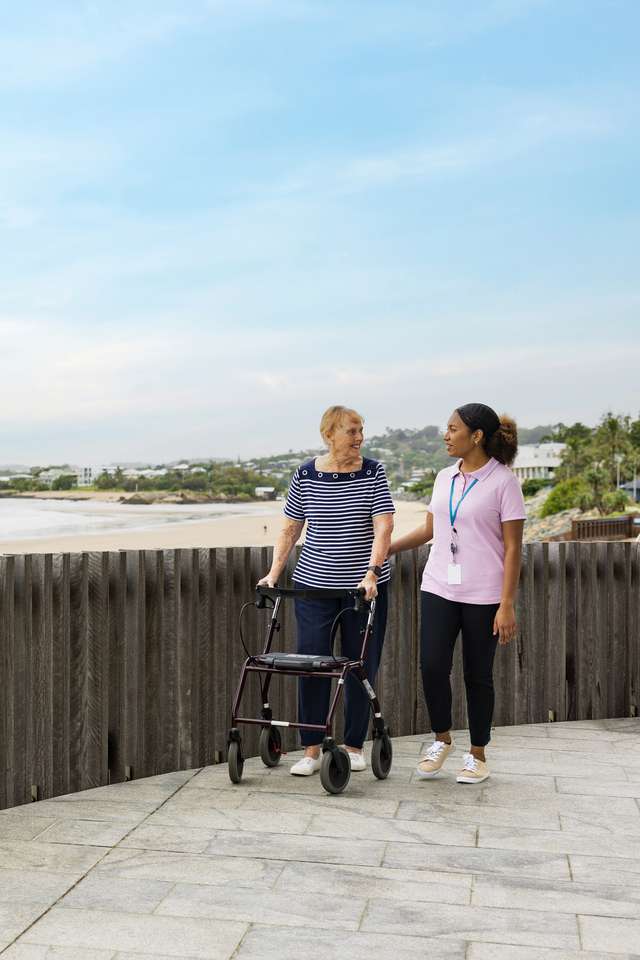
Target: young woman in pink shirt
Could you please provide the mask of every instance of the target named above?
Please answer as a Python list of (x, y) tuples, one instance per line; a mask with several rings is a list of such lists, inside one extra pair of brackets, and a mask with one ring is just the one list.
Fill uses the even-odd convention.
[(508, 644), (516, 634), (515, 599), (519, 579), (525, 509), (520, 485), (509, 467), (518, 451), (516, 422), (483, 404), (470, 403), (456, 409), (450, 418), (444, 438), (448, 454), (456, 459), (455, 465), (438, 472), (424, 525), (391, 544), (390, 555), (433, 541), (421, 584), (421, 668), (424, 692), (435, 740), (417, 767), (417, 776), (427, 779), (438, 775), (447, 756), (452, 752), (450, 675), (456, 638), (462, 632), (463, 656), (471, 745), (456, 780), (461, 783), (480, 783), (490, 776), (484, 749), (489, 742), (494, 703), (493, 664), (497, 644)]

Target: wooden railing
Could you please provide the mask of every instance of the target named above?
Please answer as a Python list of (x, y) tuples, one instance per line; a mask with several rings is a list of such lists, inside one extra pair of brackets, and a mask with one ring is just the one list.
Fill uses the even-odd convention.
[(629, 539), (640, 532), (640, 527), (636, 529), (634, 522), (634, 515), (629, 515), (612, 518), (600, 518), (577, 520), (572, 521), (571, 540), (619, 540)]
[[(224, 759), (231, 698), (244, 654), (237, 632), (238, 611), (269, 564), (268, 548), (211, 549), (0, 557), (0, 808), (117, 781), (203, 765)], [(518, 605), (519, 637), (510, 647), (499, 650), (496, 666), (496, 724), (627, 716), (635, 711), (640, 693), (640, 545), (635, 543), (534, 543), (526, 546)], [(395, 564), (383, 665), (376, 687), (394, 735), (428, 731), (419, 671), (419, 577), (426, 556), (424, 550), (403, 554)], [(293, 719), (296, 708), (295, 681), (282, 679), (273, 699), (277, 716)], [(455, 726), (465, 726), (464, 688), (458, 649), (453, 675)], [(249, 609), (245, 634), (252, 651), (262, 644), (264, 614)], [(291, 650), (295, 641), (293, 609), (286, 609), (278, 645)], [(247, 753), (256, 752), (256, 732), (248, 729), (245, 741)], [(249, 690), (252, 704), (259, 707), (256, 687)]]

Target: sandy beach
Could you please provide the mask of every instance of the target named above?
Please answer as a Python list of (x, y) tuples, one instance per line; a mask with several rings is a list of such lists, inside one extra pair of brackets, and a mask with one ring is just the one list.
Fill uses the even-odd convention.
[[(72, 535), (3, 539), (0, 530), (0, 553), (8, 554), (77, 552), (134, 549), (165, 549), (207, 547), (272, 545), (280, 529), (282, 521), (282, 501), (251, 505), (256, 511), (250, 514), (228, 514), (193, 520), (194, 511), (186, 507), (173, 508), (170, 523), (163, 519), (155, 527), (149, 513), (145, 518), (146, 528), (110, 530)], [(424, 520), (425, 505), (417, 502), (398, 501), (396, 505), (395, 532), (399, 535), (408, 532)], [(141, 507), (142, 515), (153, 508)], [(128, 510), (133, 509), (119, 505), (116, 509)], [(180, 511), (185, 511), (186, 520), (181, 518)]]

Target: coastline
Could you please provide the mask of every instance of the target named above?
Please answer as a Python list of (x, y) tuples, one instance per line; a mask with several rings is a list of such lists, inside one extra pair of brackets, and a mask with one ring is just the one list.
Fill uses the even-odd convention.
[[(100, 551), (180, 549), (217, 547), (272, 546), (281, 529), (283, 503), (276, 501), (258, 501), (262, 509), (259, 514), (227, 514), (205, 519), (180, 518), (144, 528), (107, 530), (91, 533), (12, 539), (0, 539), (0, 554), (65, 553)], [(425, 503), (413, 501), (397, 501), (394, 534), (403, 535), (425, 521)]]
[(207, 494), (193, 491), (158, 491), (154, 490), (137, 492), (111, 491), (85, 491), (75, 488), (71, 490), (59, 491), (29, 491), (10, 493), (4, 492), (4, 499), (22, 500), (26, 499), (77, 502), (107, 502), (138, 505), (161, 503), (194, 505), (199, 504), (259, 504), (271, 502), (258, 498), (248, 500), (229, 497), (214, 497)]

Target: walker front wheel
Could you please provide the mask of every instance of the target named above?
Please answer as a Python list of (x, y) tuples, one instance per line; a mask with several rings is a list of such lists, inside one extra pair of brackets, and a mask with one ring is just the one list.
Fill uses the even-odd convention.
[(385, 728), (385, 732), (375, 738), (372, 745), (371, 762), (372, 770), (376, 778), (381, 779), (385, 779), (388, 775), (391, 769), (393, 753), (392, 742)]
[(243, 774), (244, 760), (242, 754), (240, 741), (233, 741), (229, 744), (228, 751), (228, 763), (229, 777), (233, 783), (240, 783)]
[(342, 748), (324, 751), (322, 758), (320, 773), (320, 777), (323, 788), (330, 794), (340, 794), (347, 788), (351, 773), (351, 767), (348, 752)]
[(281, 736), (278, 727), (269, 726), (262, 729), (260, 736), (259, 747), (260, 756), (265, 766), (270, 767), (274, 767), (278, 765), (280, 761), (282, 753), (281, 746)]

